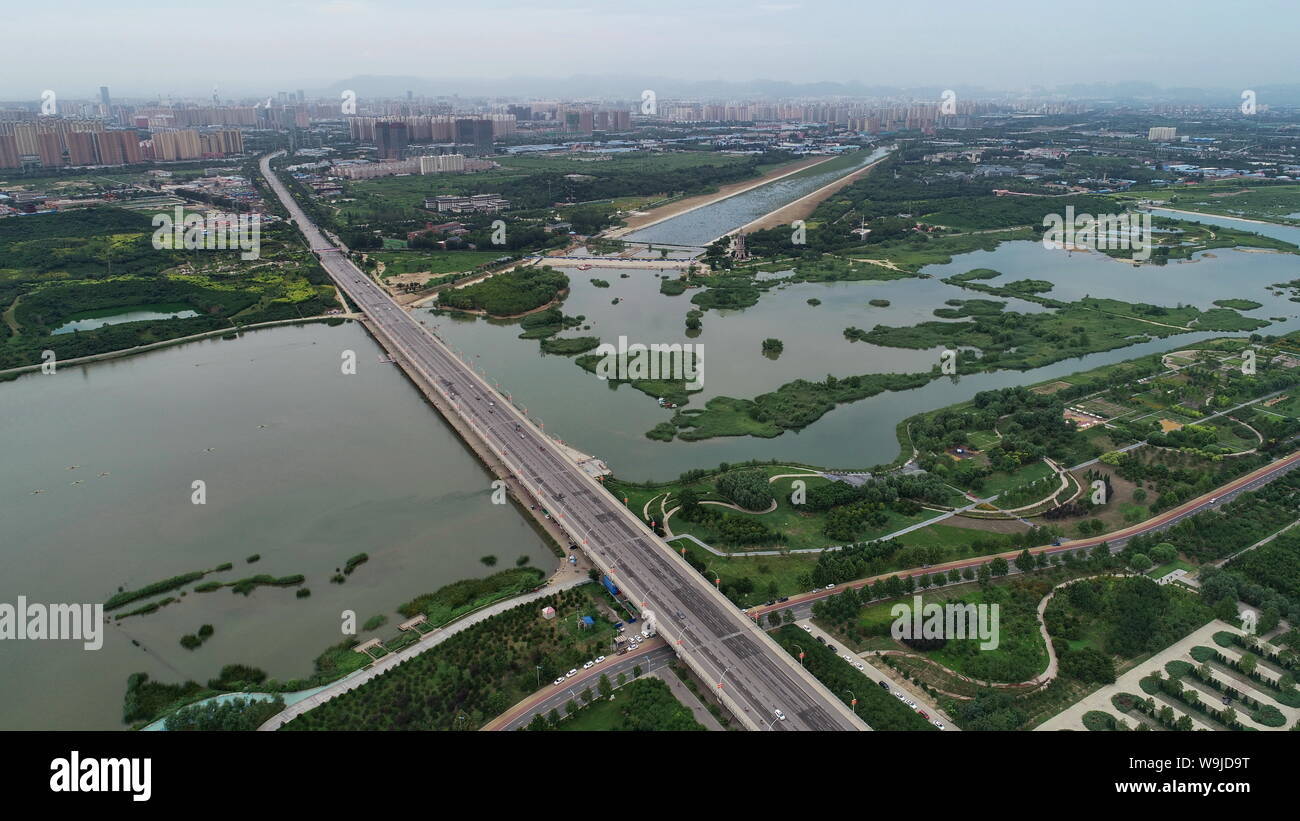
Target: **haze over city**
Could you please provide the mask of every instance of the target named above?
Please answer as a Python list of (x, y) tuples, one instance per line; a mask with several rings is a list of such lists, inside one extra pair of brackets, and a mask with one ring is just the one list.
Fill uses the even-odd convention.
[[(1297, 0), (1141, 2), (701, 0), (427, 3), (416, 0), (232, 0), (222, 3), (50, 1), (6, 7), (0, 85), (0, 739), (4, 788), (51, 802), (111, 800), (190, 812), (214, 784), (243, 812), (463, 807), (499, 809), (503, 795), (594, 773), (620, 797), (676, 796), (679, 781), (727, 798), (798, 794), (804, 815), (826, 805), (775, 779), (812, 777), (821, 797), (863, 784), (868, 800), (986, 811), (992, 802), (1131, 810), (1122, 793), (1287, 796), (1300, 708), (1300, 29)], [(559, 788), (542, 799), (553, 814), (607, 811), (582, 790)], [(795, 768), (771, 755), (809, 747), (820, 753)], [(845, 781), (843, 761), (880, 777)], [(1016, 779), (1029, 759), (1048, 777)]]
[[(561, 0), (537, 4), (490, 0), (470, 4), (426, 3), (415, 0), (341, 0), (271, 3), (235, 0), (199, 14), (159, 0), (110, 4), (76, 0), (27, 6), (4, 25), (11, 64), (26, 68), (0, 77), (0, 99), (31, 97), (46, 87), (86, 95), (106, 83), (121, 97), (210, 97), (214, 85), (228, 98), (266, 93), (270, 86), (324, 90), (352, 76), (401, 76), (430, 80), (416, 93), (609, 95), (621, 89), (608, 78), (663, 79), (670, 95), (673, 82), (748, 82), (759, 78), (794, 83), (838, 82), (869, 86), (968, 88), (1014, 91), (1089, 83), (1149, 83), (1164, 87), (1241, 88), (1295, 83), (1294, 36), (1300, 28), (1300, 6), (1283, 0), (1249, 0), (1227, 8), (1210, 0), (1191, 0), (1173, 5), (1104, 0), (1080, 6), (1009, 0), (994, 14), (988, 5), (952, 0), (919, 4), (871, 2), (698, 2), (671, 0), (630, 5)], [(57, 37), (59, 60), (43, 59)]]

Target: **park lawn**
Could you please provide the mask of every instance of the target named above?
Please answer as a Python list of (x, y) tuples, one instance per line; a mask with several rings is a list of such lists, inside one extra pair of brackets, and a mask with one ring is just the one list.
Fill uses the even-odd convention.
[[(1061, 487), (1061, 480), (1054, 475), (1022, 484), (1001, 493), (996, 503), (997, 507), (1007, 510), (1016, 510), (1041, 503)], [(1078, 486), (1072, 484), (1064, 491), (1063, 495), (1067, 496)]]
[(747, 606), (757, 605), (773, 599), (808, 592), (811, 582), (809, 577), (816, 563), (816, 555), (784, 555), (753, 557), (718, 557), (701, 548), (689, 539), (677, 538), (668, 543), (680, 552), (685, 546), (687, 555), (695, 559), (722, 580), (722, 585), (746, 576), (753, 580), (755, 586), (752, 592), (741, 597), (740, 604)]
[[(782, 479), (772, 484), (778, 508), (768, 513), (749, 514), (725, 508), (727, 515), (751, 516), (771, 529), (785, 534), (786, 540), (782, 545), (725, 545), (716, 541), (717, 531), (707, 524), (674, 519), (670, 521), (675, 533), (690, 533), (719, 550), (736, 551), (783, 549), (792, 551), (840, 546), (844, 541), (827, 537), (823, 532), (828, 513), (805, 511), (799, 506), (790, 503), (790, 485), (795, 479)], [(869, 541), (881, 538), (902, 529), (941, 516), (942, 512), (923, 508), (916, 515), (905, 516), (891, 509), (886, 510), (887, 520), (882, 526), (864, 528), (853, 541)], [(810, 487), (819, 481), (825, 484), (828, 480), (815, 478), (807, 480)]]
[(1235, 453), (1252, 449), (1259, 445), (1258, 438), (1246, 431), (1246, 436), (1240, 436), (1235, 431), (1237, 423), (1223, 417), (1221, 417), (1204, 424), (1212, 425), (1216, 431), (1216, 439), (1217, 443), (1229, 448)]
[[(604, 485), (618, 501), (622, 502), (626, 499), (625, 506), (632, 511), (640, 518), (647, 502), (661, 496), (671, 488), (664, 487), (644, 488), (620, 482), (613, 479), (606, 479)], [(657, 514), (659, 505), (657, 501), (650, 508), (651, 512)]]
[[(668, 482), (647, 487), (613, 478), (607, 479), (604, 484), (619, 501), (626, 499), (625, 505), (640, 517), (647, 502), (655, 499), (649, 510), (657, 517), (659, 511), (659, 497), (670, 493), (666, 506), (669, 511), (678, 505), (677, 499), (682, 491), (689, 488), (699, 493), (702, 501), (728, 501), (716, 492), (714, 485), (715, 475), (688, 483)], [(757, 469), (769, 477), (785, 474), (800, 473), (809, 488), (831, 481), (806, 468), (766, 464), (755, 467), (737, 465), (735, 469)], [(784, 495), (787, 505), (794, 477), (771, 483), (772, 492), (779, 498)], [(680, 532), (694, 532), (690, 528), (695, 526), (675, 519), (674, 525), (681, 525)]]
[(1260, 411), (1290, 418), (1300, 418), (1300, 390), (1293, 390), (1280, 402), (1264, 408), (1261, 402), (1253, 406)]
[(611, 700), (595, 700), (558, 724), (557, 729), (563, 731), (627, 731), (661, 728), (675, 730), (705, 730), (695, 721), (692, 712), (676, 698), (666, 684), (656, 678), (639, 678), (615, 690)]
[(624, 719), (622, 712), (623, 705), (616, 701), (598, 700), (582, 708), (571, 717), (560, 722), (556, 729), (563, 731), (609, 731), (625, 729), (623, 725)]
[(1018, 591), (1010, 584), (997, 584), (982, 589), (976, 584), (963, 584), (943, 590), (949, 599), (960, 596), (964, 603), (997, 605), (1000, 609), (999, 630), (995, 632), (998, 642), (996, 647), (982, 650), (980, 638), (950, 639), (939, 649), (919, 652), (933, 661), (957, 672), (977, 678), (1012, 683), (1029, 679), (1046, 669), (1049, 659), (1036, 616), (1037, 597)]
[(957, 553), (975, 538), (996, 535), (983, 530), (958, 526), (951, 523), (961, 521), (961, 517), (952, 517), (941, 523), (936, 523), (909, 533), (898, 539), (907, 546), (921, 545), (942, 547), (949, 551), (949, 559), (963, 558), (965, 554)]
[(1171, 572), (1178, 569), (1191, 573), (1195, 571), (1195, 566), (1184, 560), (1180, 559), (1176, 559), (1172, 561), (1152, 568), (1145, 574), (1152, 579), (1158, 579)]
[(1045, 461), (1040, 461), (1022, 466), (1012, 473), (996, 472), (984, 478), (984, 484), (977, 494), (983, 497), (1000, 494), (1052, 475), (1053, 471)]
[(994, 431), (977, 430), (977, 431), (967, 431), (967, 439), (970, 445), (977, 450), (983, 451), (995, 446), (1001, 440)]
[(1111, 451), (1129, 443), (1129, 439), (1120, 436), (1113, 431), (1101, 425), (1096, 425), (1082, 433), (1086, 440), (1103, 452)]
[(369, 255), (385, 265), (384, 278), (394, 275), (413, 273), (428, 273), (432, 275), (469, 271), (501, 257), (500, 253), (485, 251), (455, 251), (433, 252), (411, 251), (385, 251)]

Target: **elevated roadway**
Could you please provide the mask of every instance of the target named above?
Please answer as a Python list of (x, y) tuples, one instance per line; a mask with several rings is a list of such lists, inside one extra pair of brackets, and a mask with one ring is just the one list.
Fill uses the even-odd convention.
[[(724, 703), (749, 729), (812, 730), (870, 729), (840, 701), (638, 519), (573, 462), (560, 447), (353, 264), (305, 214), (269, 166), (276, 154), (260, 159), (262, 173), (331, 278), (365, 319), (366, 327), (422, 390), (436, 392), (441, 410), (449, 408), (535, 498), (542, 501), (568, 535), (642, 610), (652, 612), (664, 641), (704, 680), (715, 684)], [(784, 721), (774, 719), (778, 709), (787, 717)]]

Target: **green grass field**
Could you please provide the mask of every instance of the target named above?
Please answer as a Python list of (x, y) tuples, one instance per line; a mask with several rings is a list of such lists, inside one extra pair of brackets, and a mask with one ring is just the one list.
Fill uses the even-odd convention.
[(1052, 470), (1046, 462), (1040, 461), (1023, 466), (1012, 473), (995, 472), (984, 479), (984, 486), (978, 491), (978, 495), (985, 497), (995, 494), (1002, 494), (1052, 475)]
[(1291, 215), (1300, 213), (1300, 185), (1283, 184), (1261, 185), (1252, 182), (1245, 184), (1239, 180), (1220, 182), (1212, 182), (1153, 191), (1130, 192), (1126, 197), (1152, 199), (1174, 208), (1224, 216), (1263, 220), (1287, 224), (1300, 224), (1300, 218)]
[[(794, 481), (804, 481), (808, 488), (830, 481), (819, 477), (813, 477), (806, 479), (784, 478), (770, 483), (777, 502), (777, 508), (771, 512), (758, 514), (742, 514), (727, 510), (734, 515), (750, 515), (768, 527), (785, 534), (787, 539), (782, 547), (791, 550), (831, 547), (841, 544), (842, 540), (832, 539), (822, 533), (827, 518), (825, 513), (808, 511), (790, 502)], [(868, 541), (882, 537), (901, 529), (940, 516), (940, 512), (925, 509), (913, 516), (906, 516), (889, 509), (885, 524), (864, 529), (856, 540)], [(705, 524), (686, 522), (675, 517), (669, 521), (675, 533), (689, 533), (721, 550), (773, 549), (771, 546), (724, 546), (716, 541), (716, 532)]]
[(432, 275), (470, 271), (482, 264), (490, 262), (502, 256), (499, 252), (477, 251), (449, 251), (437, 252), (384, 250), (380, 252), (373, 252), (369, 256), (383, 263), (384, 267), (383, 277), (412, 273), (428, 273)]
[(676, 698), (666, 684), (656, 678), (639, 678), (614, 691), (613, 700), (594, 700), (567, 719), (560, 722), (557, 729), (564, 731), (572, 731), (705, 730), (695, 720), (690, 710)]
[(1163, 564), (1153, 568), (1145, 574), (1152, 579), (1158, 579), (1171, 572), (1178, 569), (1184, 570), (1190, 573), (1194, 571), (1195, 567), (1191, 564), (1181, 559), (1176, 560)]

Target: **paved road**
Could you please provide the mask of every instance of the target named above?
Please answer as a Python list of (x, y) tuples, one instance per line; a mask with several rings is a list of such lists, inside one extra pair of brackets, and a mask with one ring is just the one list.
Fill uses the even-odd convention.
[(571, 699), (582, 705), (581, 692), (589, 686), (595, 694), (601, 674), (615, 682), (619, 673), (625, 673), (630, 681), (634, 667), (640, 666), (643, 674), (665, 667), (674, 660), (675, 654), (658, 638), (645, 641), (637, 650), (621, 656), (612, 656), (589, 670), (582, 670), (559, 685), (552, 685), (527, 698), (484, 726), (482, 730), (515, 730), (528, 725), (536, 714), (546, 715), (555, 708), (561, 716), (565, 716), (565, 705)]
[(750, 729), (762, 729), (779, 708), (789, 719), (778, 723), (782, 729), (833, 730), (868, 729), (840, 700), (810, 675), (629, 511), (575, 465), (526, 415), (517, 410), (363, 273), (310, 221), (269, 166), (271, 155), (261, 159), (262, 172), (335, 283), (367, 318), (367, 328), (416, 382), (438, 393), (533, 495), (543, 502), (574, 541), (644, 610), (655, 614), (659, 632), (704, 681), (722, 682), (721, 696), (739, 720)]
[(919, 688), (891, 671), (879, 668), (872, 663), (873, 656), (856, 653), (830, 634), (821, 629), (809, 619), (805, 618), (795, 622), (801, 627), (815, 640), (821, 637), (821, 642), (833, 650), (842, 658), (847, 655), (863, 664), (863, 670), (860, 671), (872, 686), (880, 687), (882, 682), (888, 685), (887, 691), (894, 696), (900, 691), (922, 706), (931, 717), (931, 722), (937, 717), (945, 725), (944, 729), (951, 731), (959, 730), (949, 714), (941, 709), (931, 697)]

